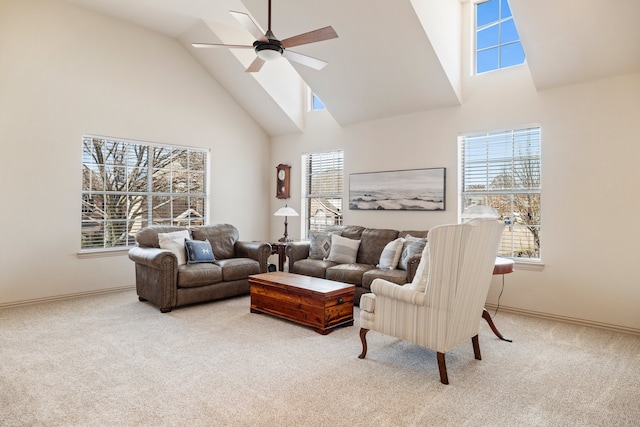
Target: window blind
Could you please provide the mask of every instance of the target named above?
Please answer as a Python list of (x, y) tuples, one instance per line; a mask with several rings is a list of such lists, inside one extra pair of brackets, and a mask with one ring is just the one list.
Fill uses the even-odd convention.
[(342, 150), (303, 154), (304, 176), (303, 210), (305, 218), (305, 234), (308, 238), (308, 231), (320, 231), (331, 225), (342, 224), (343, 173), (344, 167)]
[(521, 129), (487, 133), (466, 134), (459, 137), (461, 165), (460, 169), (460, 181), (461, 213), (471, 206), (479, 204), (490, 206), (497, 210), (506, 225), (505, 234), (499, 253), (504, 256), (539, 259), (540, 255), (540, 233), (541, 229), (540, 214), (541, 172), (541, 127), (530, 127)]

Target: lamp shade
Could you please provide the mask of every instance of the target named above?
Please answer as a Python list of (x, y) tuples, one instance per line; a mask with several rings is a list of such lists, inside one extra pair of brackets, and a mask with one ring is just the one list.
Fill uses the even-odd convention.
[(286, 206), (277, 210), (274, 214), (274, 216), (299, 216), (299, 215), (293, 208)]

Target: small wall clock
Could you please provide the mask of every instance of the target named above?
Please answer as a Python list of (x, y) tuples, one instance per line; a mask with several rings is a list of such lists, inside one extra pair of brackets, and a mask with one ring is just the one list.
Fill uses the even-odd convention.
[(291, 166), (283, 164), (279, 164), (276, 168), (276, 198), (281, 199), (288, 199), (290, 196), (290, 172)]

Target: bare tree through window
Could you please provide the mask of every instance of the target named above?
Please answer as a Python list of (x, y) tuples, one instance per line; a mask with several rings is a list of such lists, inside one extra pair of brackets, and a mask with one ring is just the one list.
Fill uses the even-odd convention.
[(193, 225), (202, 224), (206, 215), (207, 199), (206, 193), (207, 150), (164, 146), (147, 143), (98, 137), (84, 136), (83, 141), (82, 211), (81, 249), (86, 249), (128, 246), (134, 244), (135, 231), (150, 224), (183, 225)]

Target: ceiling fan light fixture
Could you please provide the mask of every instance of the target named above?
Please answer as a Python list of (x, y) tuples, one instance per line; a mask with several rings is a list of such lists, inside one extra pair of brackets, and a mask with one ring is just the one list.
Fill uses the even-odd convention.
[(281, 46), (275, 44), (267, 43), (259, 43), (255, 45), (255, 51), (258, 57), (265, 61), (272, 61), (280, 58), (284, 50)]

